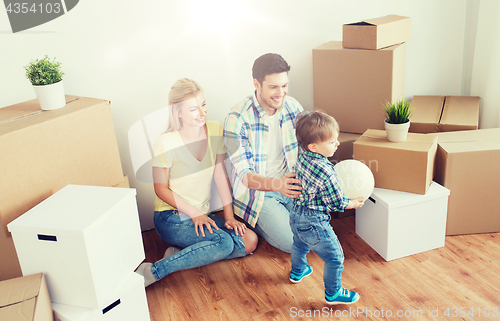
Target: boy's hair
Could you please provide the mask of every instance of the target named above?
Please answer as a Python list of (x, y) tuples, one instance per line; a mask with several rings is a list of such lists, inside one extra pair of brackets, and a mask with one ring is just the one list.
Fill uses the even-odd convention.
[(255, 60), (252, 69), (252, 73), (253, 79), (257, 79), (261, 86), (266, 75), (277, 73), (288, 72), (290, 71), (290, 67), (281, 55), (273, 53), (268, 53), (261, 56)]
[(320, 110), (310, 112), (304, 112), (299, 115), (296, 122), (296, 137), (299, 144), (303, 150), (310, 151), (308, 146), (310, 144), (323, 142), (332, 137), (335, 133), (339, 134), (339, 126), (336, 120), (331, 116)]

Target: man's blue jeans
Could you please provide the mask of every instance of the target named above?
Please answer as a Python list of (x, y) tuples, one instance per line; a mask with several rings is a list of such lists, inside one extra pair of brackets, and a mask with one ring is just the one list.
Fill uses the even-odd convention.
[(156, 230), (158, 234), (165, 243), (183, 248), (179, 252), (169, 257), (156, 262), (152, 265), (151, 270), (155, 278), (159, 280), (167, 275), (176, 271), (194, 268), (206, 265), (220, 260), (246, 256), (245, 246), (241, 237), (234, 234), (234, 230), (227, 229), (224, 225), (225, 221), (216, 215), (210, 214), (209, 216), (218, 225), (219, 231), (212, 227), (213, 234), (210, 234), (206, 226), (204, 226), (205, 237), (201, 236), (201, 232), (198, 237), (195, 231), (194, 224), (191, 218), (185, 214), (178, 215), (178, 210), (168, 210), (154, 213), (154, 222)]
[(291, 255), (292, 271), (301, 273), (305, 270), (307, 263), (307, 254), (311, 249), (315, 252), (322, 258), (325, 263), (323, 276), (325, 288), (329, 293), (335, 293), (341, 288), (341, 274), (344, 268), (343, 264), (344, 260), (344, 256), (342, 248), (337, 237), (329, 223), (330, 219), (330, 215), (324, 212), (313, 210), (303, 206), (295, 205), (290, 220), (290, 225), (294, 235)]
[(265, 192), (264, 204), (259, 214), (258, 220), (254, 230), (258, 235), (262, 237), (271, 245), (285, 252), (290, 253), (292, 249), (293, 239), (293, 235), (290, 226), (290, 214), (293, 209), (293, 199), (287, 197), (278, 192)]

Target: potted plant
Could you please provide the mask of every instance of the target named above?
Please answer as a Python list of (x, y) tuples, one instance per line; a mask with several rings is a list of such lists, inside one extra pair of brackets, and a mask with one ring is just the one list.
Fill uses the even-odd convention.
[(26, 71), (26, 76), (30, 81), (34, 89), (41, 108), (44, 110), (51, 110), (64, 107), (66, 104), (62, 77), (64, 74), (61, 69), (61, 63), (56, 61), (54, 57), (51, 61), (47, 55), (42, 59), (31, 61), (28, 65), (24, 67)]
[(410, 117), (413, 111), (409, 109), (410, 105), (410, 102), (408, 102), (403, 99), (393, 102), (387, 102), (385, 105), (384, 110), (386, 114), (385, 125), (388, 140), (394, 142), (401, 142), (406, 140), (407, 135), (410, 125)]

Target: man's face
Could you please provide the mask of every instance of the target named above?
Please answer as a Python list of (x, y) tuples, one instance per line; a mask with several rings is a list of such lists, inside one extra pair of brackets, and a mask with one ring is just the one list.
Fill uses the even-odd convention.
[(261, 85), (258, 80), (254, 79), (254, 85), (256, 89), (256, 96), (259, 103), (268, 115), (273, 115), (276, 111), (282, 107), (283, 102), (288, 90), (288, 83), (289, 81), (287, 72), (283, 72), (281, 73), (277, 73), (266, 75)]

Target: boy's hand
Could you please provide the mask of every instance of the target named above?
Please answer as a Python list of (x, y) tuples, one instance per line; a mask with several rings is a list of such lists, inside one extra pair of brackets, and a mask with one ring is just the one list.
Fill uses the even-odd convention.
[(280, 181), (279, 188), (275, 190), (279, 192), (283, 195), (290, 198), (297, 198), (301, 193), (302, 187), (300, 186), (301, 182), (300, 180), (295, 178), (297, 174), (293, 173), (289, 173), (278, 180)]
[(363, 206), (364, 205), (364, 201), (363, 197), (360, 197), (356, 199), (350, 199), (349, 202), (348, 207), (347, 205), (346, 209), (356, 209)]

